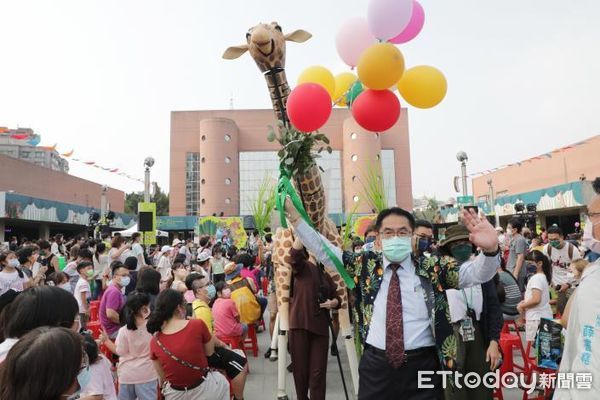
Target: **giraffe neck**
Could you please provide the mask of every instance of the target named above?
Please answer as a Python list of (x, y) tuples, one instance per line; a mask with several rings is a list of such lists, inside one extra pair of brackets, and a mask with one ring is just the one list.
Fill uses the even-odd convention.
[(274, 111), (278, 120), (282, 122), (285, 126), (289, 126), (289, 121), (286, 112), (286, 107), (287, 99), (290, 93), (290, 89), (287, 80), (284, 68), (275, 68), (268, 71), (264, 74), (266, 80)]

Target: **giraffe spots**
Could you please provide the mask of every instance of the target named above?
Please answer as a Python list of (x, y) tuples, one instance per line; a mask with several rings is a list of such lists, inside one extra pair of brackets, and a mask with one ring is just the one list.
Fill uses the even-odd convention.
[(277, 252), (277, 255), (282, 258), (285, 256), (285, 250), (283, 248), (279, 248)]
[(289, 303), (289, 299), (290, 301), (289, 297), (282, 297), (281, 300), (283, 303)]
[[(286, 271), (281, 271), (281, 275), (282, 277), (286, 277), (288, 276), (288, 272)], [(283, 278), (281, 280), (283, 283)]]
[(294, 243), (290, 240), (285, 240), (282, 245), (283, 246), (286, 248), (291, 248), (293, 244)]
[(292, 235), (290, 230), (284, 230), (283, 233), (284, 238), (290, 238)]
[(281, 286), (283, 290), (288, 291), (290, 290), (290, 285), (285, 284), (281, 284), (283, 285)]

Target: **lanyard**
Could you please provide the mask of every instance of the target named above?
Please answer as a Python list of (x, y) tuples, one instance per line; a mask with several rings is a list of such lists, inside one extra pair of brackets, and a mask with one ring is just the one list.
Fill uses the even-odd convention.
[(469, 301), (467, 299), (466, 292), (465, 294), (465, 289), (461, 289), (461, 291), (464, 297), (466, 305), (467, 305), (467, 309), (474, 309), (473, 306), (473, 289), (471, 286), (470, 291), (470, 304)]

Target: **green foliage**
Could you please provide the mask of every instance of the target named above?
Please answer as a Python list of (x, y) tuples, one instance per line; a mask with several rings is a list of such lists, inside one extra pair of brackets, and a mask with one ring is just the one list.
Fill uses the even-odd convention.
[[(158, 185), (156, 185), (154, 194), (151, 198), (151, 202), (156, 203), (156, 215), (158, 216), (169, 215), (169, 199), (168, 194), (163, 192)], [(144, 195), (143, 190), (139, 192), (133, 192), (126, 194), (125, 201), (125, 207), (124, 212), (127, 214), (137, 214), (138, 210), (137, 209), (138, 203), (144, 201)]]
[(270, 178), (267, 174), (257, 188), (257, 195), (253, 202), (250, 205), (250, 207), (254, 221), (255, 228), (263, 235), (266, 227), (268, 227), (272, 211), (275, 209), (276, 203), (276, 194), (275, 187), (270, 180)]
[(426, 198), (427, 204), (424, 210), (415, 210), (412, 214), (418, 219), (422, 219), (434, 222), (437, 222), (439, 213), (439, 205), (437, 200), (435, 196), (434, 197)]
[(315, 160), (323, 150), (332, 153), (330, 142), (326, 135), (317, 132), (303, 133), (292, 127), (287, 127), (280, 122), (278, 129), (279, 133), (270, 125), (267, 140), (271, 142), (277, 141), (282, 145), (282, 149), (278, 153), (280, 161), (280, 165), (291, 172), (294, 177), (307, 171), (315, 164)]
[(382, 174), (382, 170), (380, 162), (370, 163), (365, 170), (363, 177), (360, 181), (362, 186), (362, 196), (370, 207), (373, 213), (378, 213), (387, 208), (388, 208), (387, 198)]
[(345, 223), (342, 227), (341, 233), (342, 243), (342, 249), (347, 250), (351, 247), (353, 240), (353, 221), (356, 214), (356, 210), (359, 204), (356, 204), (353, 208), (345, 217)]
[(216, 235), (218, 226), (216, 222), (212, 220), (208, 219), (205, 219), (199, 226), (199, 235), (204, 236), (202, 235), (214, 236)]

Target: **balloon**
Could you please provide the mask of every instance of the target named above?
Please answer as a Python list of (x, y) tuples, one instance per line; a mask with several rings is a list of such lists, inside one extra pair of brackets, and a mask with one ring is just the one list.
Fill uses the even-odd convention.
[(424, 10), (419, 1), (413, 0), (413, 9), (412, 16), (410, 21), (406, 27), (400, 34), (393, 38), (389, 40), (391, 43), (400, 44), (405, 43), (413, 39), (419, 34), (423, 27), (425, 20), (425, 15)]
[(335, 76), (335, 91), (333, 96), (333, 100), (335, 105), (346, 106), (346, 95), (349, 91), (352, 86), (358, 79), (356, 75), (350, 72), (345, 72), (339, 74)]
[(361, 56), (358, 67), (358, 76), (362, 83), (368, 88), (376, 90), (385, 90), (399, 81), (404, 71), (404, 60), (402, 54), (398, 48), (392, 44), (388, 43), (377, 43), (368, 48)]
[(357, 123), (366, 130), (374, 132), (382, 132), (391, 128), (397, 121), (400, 115), (401, 110), (399, 101), (395, 94), (387, 90), (378, 91), (369, 89), (360, 94), (352, 105), (352, 114)]
[(406, 70), (398, 84), (398, 88), (401, 95), (407, 102), (415, 107), (422, 108), (430, 108), (440, 103), (445, 97), (447, 90), (447, 82), (442, 72), (435, 68), (430, 66), (417, 66), (410, 69)]
[(331, 98), (327, 91), (321, 85), (314, 83), (304, 83), (299, 85), (290, 93), (287, 103), (287, 114), (293, 126), (303, 132), (311, 132), (315, 131), (321, 127), (327, 122), (332, 110)]
[(352, 84), (352, 85), (346, 95), (346, 104), (348, 105), (352, 105), (353, 103), (359, 95), (363, 92), (364, 88), (361, 82), (357, 81)]
[(351, 67), (355, 67), (358, 63), (361, 54), (371, 45), (377, 41), (370, 31), (368, 23), (366, 19), (361, 17), (358, 17), (347, 20), (340, 28), (336, 37), (336, 48), (339, 55), (346, 64)]
[(409, 23), (412, 16), (413, 0), (371, 0), (368, 7), (368, 11), (367, 15), (369, 27), (372, 33), (377, 39), (385, 41), (394, 37), (401, 33)]
[(335, 80), (333, 74), (326, 68), (322, 66), (312, 66), (305, 69), (299, 76), (297, 84), (299, 85), (303, 83), (315, 83), (320, 85), (326, 89), (329, 94), (331, 99), (335, 98), (334, 97), (335, 87)]

